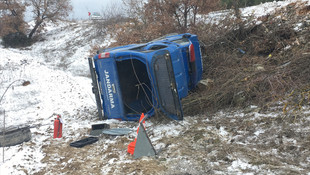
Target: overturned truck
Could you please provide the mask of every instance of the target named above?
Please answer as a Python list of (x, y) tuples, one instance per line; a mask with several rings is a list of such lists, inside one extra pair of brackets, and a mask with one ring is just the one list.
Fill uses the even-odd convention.
[(202, 78), (202, 63), (200, 46), (196, 35), (186, 33), (184, 34), (172, 35), (160, 38), (149, 43), (129, 45), (105, 49), (98, 52), (93, 58), (89, 58), (89, 63), (92, 80), (92, 89), (95, 94), (99, 117), (101, 119), (139, 120), (141, 113), (145, 113), (152, 117), (156, 109), (160, 109), (164, 114), (173, 119), (178, 120), (183, 120), (182, 104), (180, 100), (188, 95), (189, 90), (193, 89)]

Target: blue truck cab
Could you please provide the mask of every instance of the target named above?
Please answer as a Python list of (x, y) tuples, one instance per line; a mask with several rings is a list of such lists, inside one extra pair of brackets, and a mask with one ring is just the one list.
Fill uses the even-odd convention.
[(202, 60), (200, 47), (198, 39), (196, 35), (187, 33), (163, 37), (159, 39), (143, 44), (135, 44), (104, 49), (92, 58), (89, 58), (89, 63), (92, 80), (92, 89), (95, 94), (99, 118), (104, 119), (138, 120), (142, 112), (150, 116), (154, 115), (155, 110), (160, 110), (169, 117), (176, 120), (182, 120), (183, 118), (181, 99), (187, 96), (189, 91), (195, 87), (202, 78)]

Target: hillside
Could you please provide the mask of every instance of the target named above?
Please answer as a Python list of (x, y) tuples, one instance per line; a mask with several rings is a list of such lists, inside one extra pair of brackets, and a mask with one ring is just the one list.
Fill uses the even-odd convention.
[[(196, 111), (205, 109), (213, 111), (227, 107), (239, 107), (244, 108), (253, 104), (265, 109), (274, 103), (281, 102), (286, 103), (285, 112), (295, 110), (303, 103), (307, 101), (304, 95), (309, 93), (309, 68), (310, 64), (309, 59), (309, 6), (306, 1), (286, 1), (280, 3), (272, 2), (253, 7), (243, 9), (241, 19), (234, 18), (234, 12), (224, 11), (221, 15), (225, 14), (228, 15), (216, 23), (210, 19), (217, 19), (220, 15), (213, 15), (206, 19), (211, 20), (211, 25), (202, 25), (198, 28), (204, 54), (204, 73), (206, 88), (199, 88), (192, 97), (184, 100), (185, 111), (193, 115)], [(276, 8), (274, 12), (270, 14), (272, 7)], [(294, 102), (291, 99), (296, 98)], [(297, 101), (301, 103), (298, 106)]]
[[(306, 1), (291, 1), (268, 3), (253, 7), (242, 9), (245, 18), (255, 22), (256, 29), (247, 34), (247, 38), (239, 38), (238, 42), (231, 43), (234, 30), (228, 30), (225, 34), (216, 36), (203, 45), (203, 49), (212, 51), (204, 53), (204, 79), (211, 79), (211, 84), (199, 85), (198, 89), (182, 102), (186, 115), (183, 121), (177, 122), (161, 116), (152, 117), (146, 121), (146, 127), (150, 138), (158, 154), (156, 157), (146, 157), (136, 160), (126, 152), (128, 144), (134, 140), (138, 123), (114, 120), (103, 121), (113, 128), (130, 128), (133, 132), (124, 136), (113, 136), (101, 135), (98, 142), (83, 148), (75, 148), (68, 146), (71, 142), (79, 140), (89, 135), (92, 124), (101, 123), (96, 116), (96, 104), (91, 88), (87, 59), (93, 46), (107, 46), (113, 41), (109, 37), (97, 38), (92, 23), (88, 21), (66, 22), (48, 26), (47, 31), (41, 36), (42, 40), (29, 47), (21, 49), (0, 48), (0, 96), (4, 93), (7, 87), (13, 82), (13, 87), (9, 88), (0, 104), (0, 111), (5, 110), (6, 127), (16, 125), (31, 125), (32, 140), (16, 146), (5, 147), (4, 152), (5, 161), (0, 163), (0, 174), (167, 174), (305, 174), (310, 173), (310, 129), (309, 80), (306, 75), (309, 75), (310, 44), (310, 3)], [(263, 82), (260, 78), (264, 78), (276, 85), (286, 82), (279, 79), (277, 75), (287, 71), (297, 76), (302, 83), (309, 83), (295, 95), (285, 94), (281, 100), (270, 100), (267, 105), (259, 105), (263, 102), (257, 99), (246, 101), (234, 95), (234, 100), (241, 101), (238, 108), (231, 107), (231, 94), (216, 91), (220, 86), (233, 87), (233, 93), (241, 92), (244, 87), (252, 88), (252, 84)], [(53, 139), (53, 122), (56, 114), (61, 114), (64, 120), (63, 139)], [(283, 39), (271, 44), (273, 49), (271, 53), (268, 44), (276, 34), (268, 32), (281, 28), (279, 23), (296, 27), (291, 29), (285, 28)], [(216, 54), (221, 56), (230, 55), (231, 60), (213, 60), (209, 58)], [(225, 12), (212, 13), (202, 20), (216, 19)], [(238, 86), (231, 86), (233, 81), (225, 84), (226, 78), (235, 75)], [(267, 13), (272, 16), (273, 28), (264, 21)], [(239, 60), (238, 69), (226, 69), (227, 63), (232, 65)], [(284, 13), (281, 8), (296, 9), (298, 13)], [(224, 107), (211, 112), (210, 107), (213, 103)], [(304, 99), (297, 111), (294, 105)], [(219, 95), (223, 101), (218, 101), (218, 96), (213, 99), (212, 93)], [(200, 31), (201, 40), (205, 41), (204, 31)], [(0, 126), (3, 125), (3, 113), (0, 113)], [(229, 41), (231, 45), (221, 44)], [(287, 33), (293, 32), (288, 39)], [(4, 155), (0, 148), (0, 157)], [(238, 48), (247, 53), (239, 52)], [(283, 110), (287, 103), (287, 109)]]

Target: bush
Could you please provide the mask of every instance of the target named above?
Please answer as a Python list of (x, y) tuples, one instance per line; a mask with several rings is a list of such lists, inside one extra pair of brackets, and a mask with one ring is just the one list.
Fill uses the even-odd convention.
[(30, 39), (23, 33), (21, 32), (17, 32), (15, 33), (10, 33), (4, 36), (2, 39), (3, 40), (2, 43), (5, 47), (13, 47), (13, 48), (29, 46), (31, 42), (30, 43)]
[(204, 79), (208, 78), (213, 83), (209, 86), (204, 86), (198, 87), (197, 91), (183, 100), (184, 113), (192, 115), (197, 114), (193, 112), (202, 110), (215, 111), (228, 107), (246, 107), (250, 105), (256, 105), (264, 109), (280, 101), (285, 103), (284, 112), (291, 112), (297, 110), (304, 105), (310, 105), (310, 80), (310, 55), (307, 51), (310, 49), (309, 38), (309, 25), (304, 25), (300, 26), (299, 30), (294, 30), (295, 25), (310, 18), (305, 15), (297, 15), (300, 7), (299, 4), (291, 4), (290, 6), (281, 9), (274, 14), (265, 16), (261, 18), (262, 22), (261, 24), (252, 23), (251, 19), (243, 22), (243, 29), (240, 33), (240, 23), (231, 19), (223, 20), (218, 25), (202, 24), (192, 32), (198, 34), (202, 47), (204, 67)]

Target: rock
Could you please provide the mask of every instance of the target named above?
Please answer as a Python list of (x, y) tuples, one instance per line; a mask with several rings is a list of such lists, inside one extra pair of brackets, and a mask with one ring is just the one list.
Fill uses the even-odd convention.
[(26, 86), (30, 84), (30, 81), (24, 81), (22, 84), (22, 86)]

